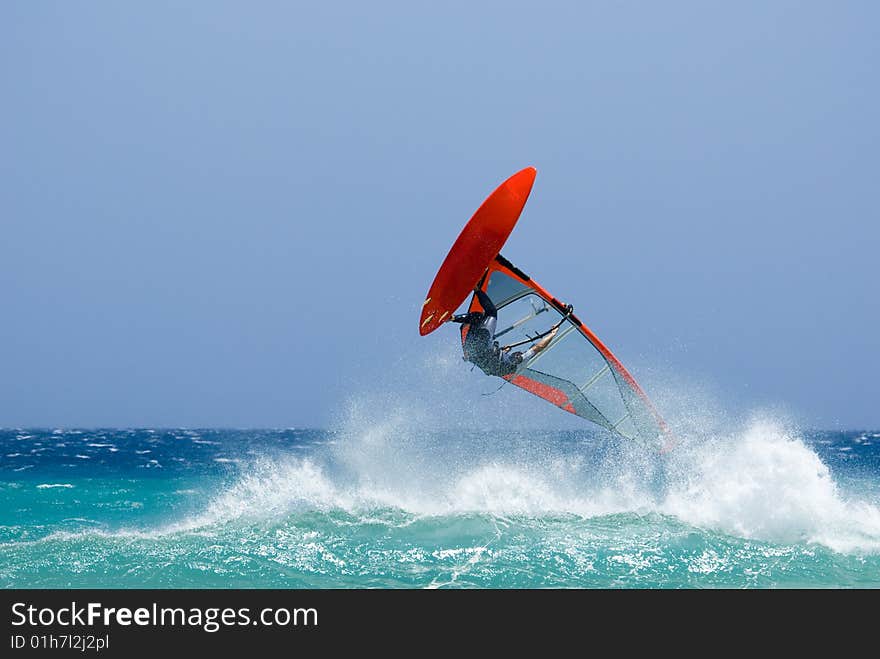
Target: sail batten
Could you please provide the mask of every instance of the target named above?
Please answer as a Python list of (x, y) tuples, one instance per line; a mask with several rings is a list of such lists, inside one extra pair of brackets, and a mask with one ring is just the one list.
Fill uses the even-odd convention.
[(601, 378), (610, 372), (610, 367), (606, 364), (602, 369), (590, 378), (583, 386), (579, 387), (579, 389), (582, 393), (586, 393), (587, 388), (588, 389)]

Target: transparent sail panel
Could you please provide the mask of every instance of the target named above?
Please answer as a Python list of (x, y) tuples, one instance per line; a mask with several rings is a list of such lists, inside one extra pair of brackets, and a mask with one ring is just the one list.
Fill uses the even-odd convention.
[(529, 287), (499, 271), (492, 271), (486, 292), (496, 305), (499, 307), (512, 301), (518, 296), (523, 294), (531, 290)]
[[(530, 294), (499, 307), (498, 322), (496, 328), (495, 339), (499, 341), (499, 345), (507, 345), (530, 339), (539, 333), (549, 330), (559, 319), (558, 313), (545, 301), (537, 295)], [(522, 348), (523, 352), (528, 348), (527, 344)]]
[(523, 362), (516, 373), (506, 377), (510, 382), (572, 413), (586, 418), (629, 439), (647, 439), (645, 429), (656, 427), (644, 405), (629, 385), (574, 323), (564, 319), (559, 311), (529, 287), (501, 272), (493, 271), (486, 291), (499, 309), (495, 338), (501, 347), (524, 342), (510, 349), (524, 353), (554, 326), (562, 321), (556, 336), (546, 349)]

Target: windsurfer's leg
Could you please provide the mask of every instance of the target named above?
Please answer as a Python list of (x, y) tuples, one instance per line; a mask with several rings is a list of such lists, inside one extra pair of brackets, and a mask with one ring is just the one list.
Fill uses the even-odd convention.
[(490, 298), (485, 292), (478, 288), (476, 288), (474, 292), (485, 312), (488, 316), (497, 317), (497, 310), (494, 304)]
[(483, 327), (489, 332), (490, 337), (494, 338), (495, 331), (497, 324), (497, 316), (493, 315), (487, 315), (481, 325)]
[(536, 355), (545, 349), (556, 335), (558, 328), (550, 333), (535, 344), (532, 345), (529, 349), (522, 353), (523, 362), (527, 362), (533, 358)]

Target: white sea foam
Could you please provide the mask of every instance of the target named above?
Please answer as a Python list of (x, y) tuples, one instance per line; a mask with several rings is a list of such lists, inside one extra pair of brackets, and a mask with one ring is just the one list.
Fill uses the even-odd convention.
[(742, 432), (731, 437), (708, 442), (685, 453), (679, 460), (681, 478), (674, 482), (660, 508), (661, 512), (673, 515), (692, 525), (721, 530), (740, 537), (786, 542), (802, 541), (819, 543), (841, 552), (880, 550), (880, 508), (874, 503), (855, 499), (840, 490), (829, 469), (795, 432), (772, 420), (756, 419)]
[(74, 486), (73, 484), (65, 483), (53, 483), (49, 484), (45, 483), (43, 484), (39, 484), (35, 487), (38, 489), (42, 489), (65, 488), (73, 488)]
[(361, 516), (380, 508), (393, 508), (421, 517), (475, 513), (535, 516), (569, 514), (588, 518), (618, 513), (655, 514), (675, 517), (688, 525), (760, 541), (818, 543), (839, 552), (880, 552), (880, 507), (842, 492), (825, 464), (797, 433), (778, 421), (759, 417), (738, 432), (678, 446), (666, 467), (666, 485), (659, 491), (648, 483), (650, 474), (645, 451), (614, 455), (605, 462), (586, 464), (576, 454), (548, 451), (539, 458), (502, 451), (480, 455), (469, 461), (466, 456), (439, 455), (413, 439), (403, 418), (390, 415), (389, 420), (344, 437), (322, 457), (259, 460), (248, 466), (238, 481), (215, 498), (203, 513), (168, 528), (168, 532), (194, 529), (239, 519), (283, 517), (304, 509), (339, 510)]
[[(880, 507), (869, 496), (844, 490), (814, 450), (779, 413), (766, 413), (744, 423), (732, 422), (707, 395), (659, 396), (658, 406), (669, 415), (680, 441), (666, 458), (627, 444), (585, 439), (582, 449), (550, 432), (469, 434), (473, 429), (485, 431), (486, 411), (519, 427), (520, 416), (541, 415), (547, 406), (518, 393), (514, 400), (480, 398), (460, 416), (452, 411), (459, 403), (431, 407), (417, 389), (412, 393), (375, 395), (354, 404), (334, 434), (333, 442), (282, 458), (257, 457), (241, 465), (238, 480), (214, 495), (200, 512), (153, 531), (119, 531), (120, 536), (154, 537), (171, 533), (215, 533), (216, 526), (286, 518), (304, 511), (338, 511), (372, 521), (380, 510), (403, 511), (402, 525), (424, 517), (481, 514), (502, 518), (510, 516), (538, 517), (564, 515), (593, 518), (624, 513), (673, 517), (688, 526), (769, 543), (814, 543), (842, 553), (880, 552)], [(460, 381), (460, 359), (436, 359), (430, 378)], [(456, 419), (460, 426), (447, 431), (453, 441), (431, 439), (424, 429)], [(718, 558), (707, 553), (694, 569), (711, 571)], [(142, 467), (159, 466), (154, 460)], [(683, 412), (675, 414), (676, 401)]]

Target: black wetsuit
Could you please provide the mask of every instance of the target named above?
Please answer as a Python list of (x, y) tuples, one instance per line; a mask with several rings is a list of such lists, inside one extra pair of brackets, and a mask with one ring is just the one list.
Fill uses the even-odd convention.
[(475, 293), (484, 311), (474, 311), (464, 314), (453, 316), (450, 321), (470, 325), (463, 344), (465, 359), (475, 364), (488, 375), (503, 376), (514, 373), (519, 365), (523, 360), (523, 352), (501, 351), (494, 339), (494, 333), (497, 323), (497, 309), (487, 294), (479, 289), (475, 289)]

